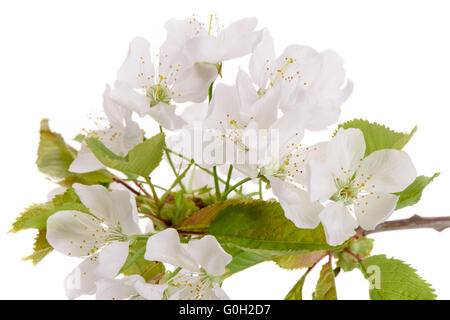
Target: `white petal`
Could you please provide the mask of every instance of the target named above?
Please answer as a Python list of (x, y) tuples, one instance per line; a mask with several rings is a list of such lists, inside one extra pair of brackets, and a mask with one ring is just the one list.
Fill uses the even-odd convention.
[(307, 165), (308, 175), (309, 173), (308, 189), (311, 199), (314, 200), (326, 201), (336, 192), (336, 188), (334, 180), (332, 174), (324, 162), (319, 160), (310, 160)]
[[(269, 148), (270, 152), (275, 152), (274, 157), (279, 157), (279, 159), (284, 159), (285, 156), (292, 153), (295, 150), (301, 146), (301, 142), (303, 138), (304, 134), (304, 128), (301, 122), (294, 118), (283, 115), (270, 127), (269, 132), (270, 135), (269, 140), (271, 144)], [(274, 146), (277, 144), (278, 148)]]
[(355, 234), (355, 229), (359, 226), (348, 210), (341, 202), (333, 202), (328, 204), (319, 216), (325, 231), (327, 241), (329, 245), (335, 246), (339, 245)]
[(111, 190), (109, 194), (114, 212), (115, 216), (121, 227), (124, 234), (131, 235), (142, 234), (142, 233), (139, 227), (139, 221), (135, 199), (128, 191), (122, 190)]
[(163, 127), (169, 130), (175, 130), (180, 128), (186, 124), (182, 118), (175, 113), (175, 105), (168, 105), (164, 103), (160, 103), (148, 109), (147, 113), (154, 119)]
[(95, 156), (86, 144), (87, 143), (83, 142), (77, 156), (71, 164), (68, 170), (75, 173), (83, 173), (90, 172), (106, 168)]
[(355, 214), (359, 224), (363, 229), (368, 230), (372, 230), (380, 223), (386, 220), (394, 211), (399, 197), (395, 195), (384, 193), (375, 193), (371, 194), (366, 194), (362, 199), (361, 195), (355, 202)]
[(410, 158), (405, 152), (391, 149), (385, 149), (373, 152), (363, 160), (357, 175), (357, 183), (364, 184), (364, 189), (378, 192), (389, 193), (399, 192), (405, 189), (408, 185), (412, 183), (416, 177), (416, 170)]
[(201, 239), (197, 240), (193, 240), (189, 241), (187, 250), (192, 258), (211, 275), (218, 276), (224, 274), (226, 265), (231, 262), (232, 256), (225, 252), (214, 236), (207, 235)]
[(236, 80), (236, 86), (238, 91), (239, 97), (243, 105), (248, 106), (250, 106), (256, 102), (259, 98), (259, 97), (248, 74), (246, 72), (239, 68), (238, 75), (237, 73)]
[(322, 142), (305, 148), (301, 148), (292, 155), (289, 160), (289, 163), (286, 167), (288, 174), (293, 178), (295, 182), (299, 183), (305, 186), (307, 186), (309, 182), (309, 170), (307, 165), (309, 161), (314, 160), (326, 161), (326, 156), (327, 142)]
[(134, 275), (118, 279), (102, 279), (96, 282), (96, 300), (123, 300), (137, 295), (138, 293), (134, 286), (137, 281), (142, 278), (138, 275)]
[(47, 221), (47, 240), (54, 249), (61, 253), (71, 256), (88, 256), (93, 254), (106, 240), (106, 236), (102, 231), (102, 227), (100, 221), (92, 216), (78, 211), (60, 211), (49, 217)]
[(200, 63), (195, 63), (190, 66), (181, 69), (177, 75), (177, 79), (174, 83), (172, 89), (175, 94), (173, 98), (175, 101), (180, 103), (189, 101), (199, 103), (204, 101), (208, 95), (208, 91), (211, 84), (218, 76), (217, 66), (213, 64), (204, 63), (198, 62)]
[(235, 125), (231, 124), (233, 120), (235, 124), (239, 125), (240, 121), (240, 102), (237, 90), (235, 86), (230, 86), (220, 83), (216, 87), (213, 97), (210, 104), (210, 108), (205, 123), (206, 127), (209, 128), (224, 131), (228, 129), (235, 130)]
[(109, 85), (107, 85), (104, 91), (103, 96), (103, 110), (107, 116), (108, 120), (112, 126), (120, 127), (124, 127), (127, 118), (131, 118), (131, 112), (127, 109), (126, 109), (119, 105), (112, 99), (110, 95), (111, 93), (111, 89)]
[(213, 286), (213, 291), (215, 296), (217, 300), (230, 300), (229, 296), (226, 293), (218, 284), (214, 283)]
[(95, 290), (95, 282), (101, 278), (98, 275), (95, 271), (98, 264), (98, 258), (97, 254), (87, 258), (82, 262), (65, 278), (64, 285), (66, 294), (69, 299), (75, 299), (85, 294), (94, 294)]
[(320, 223), (319, 214), (324, 207), (316, 201), (311, 201), (307, 192), (298, 188), (291, 184), (283, 181), (277, 178), (267, 177), (270, 181), (273, 193), (278, 198), (283, 209), (286, 217), (294, 223), (296, 227), (310, 229), (315, 228)]
[(74, 188), (81, 201), (91, 213), (100, 219), (104, 219), (106, 224), (109, 226), (117, 226), (119, 220), (116, 214), (116, 210), (111, 199), (110, 193), (105, 187), (97, 185), (89, 186), (83, 185), (78, 183), (73, 185), (73, 189)]
[(273, 40), (268, 30), (264, 29), (262, 32), (262, 39), (260, 43), (256, 46), (254, 51), (250, 59), (249, 66), (250, 75), (255, 83), (261, 88), (265, 88), (267, 84), (269, 78), (268, 74), (274, 71), (272, 66), (275, 62), (275, 51), (274, 47)]
[(150, 83), (145, 79), (154, 77), (154, 70), (150, 55), (150, 43), (145, 39), (141, 37), (137, 37), (130, 43), (127, 57), (117, 73), (117, 79), (118, 81), (127, 83), (131, 88), (141, 88), (142, 85), (147, 85)]
[(222, 45), (219, 39), (215, 37), (208, 35), (198, 36), (194, 38), (190, 39), (185, 43), (184, 52), (185, 54), (192, 63), (203, 63), (216, 64), (221, 62), (222, 56)]
[(257, 24), (257, 20), (254, 16), (249, 18), (245, 18), (234, 22), (227, 27), (219, 34), (218, 39), (220, 40), (221, 50), (221, 61), (237, 58), (248, 54), (252, 52), (261, 39), (261, 31), (253, 31)]
[(121, 133), (120, 149), (122, 154), (127, 154), (130, 150), (143, 141), (143, 133), (139, 126), (136, 122), (129, 120), (124, 128)]
[(138, 113), (142, 118), (149, 111), (150, 107), (150, 100), (143, 94), (139, 93), (127, 84), (123, 82), (116, 81), (114, 87), (111, 91), (110, 95), (113, 100), (121, 106), (133, 112)]
[(257, 93), (247, 73), (241, 70), (239, 70), (236, 80), (236, 86), (242, 106), (241, 110), (243, 121), (246, 122), (255, 121), (258, 125), (258, 129), (267, 128), (277, 120), (280, 97), (281, 92), (280, 87), (271, 88), (261, 98)]
[(339, 177), (344, 180), (352, 176), (358, 165), (364, 156), (366, 147), (363, 133), (358, 129), (346, 129), (346, 131), (342, 127), (328, 144), (327, 151), (327, 160), (326, 162), (328, 167), (336, 177)]
[(137, 281), (134, 286), (140, 296), (148, 300), (162, 300), (164, 291), (167, 289), (168, 285), (166, 284), (153, 284), (147, 283), (144, 281)]
[(103, 278), (112, 278), (116, 276), (124, 264), (127, 259), (129, 250), (129, 242), (127, 241), (125, 242), (113, 241), (102, 249), (98, 255), (98, 266), (96, 271), (99, 276)]
[(53, 189), (47, 194), (47, 201), (52, 201), (56, 195), (62, 195), (66, 192), (67, 188), (63, 187), (57, 187)]
[(204, 103), (201, 103), (197, 104), (192, 104), (186, 107), (183, 111), (181, 115), (185, 122), (189, 123), (193, 123), (195, 121), (203, 121), (205, 118), (208, 112), (208, 104)]
[(181, 244), (177, 231), (171, 227), (150, 237), (147, 242), (145, 255), (145, 259), (151, 261), (159, 261), (168, 263), (180, 267), (184, 268), (193, 272), (198, 272), (199, 270), (198, 264), (194, 261), (185, 248)]

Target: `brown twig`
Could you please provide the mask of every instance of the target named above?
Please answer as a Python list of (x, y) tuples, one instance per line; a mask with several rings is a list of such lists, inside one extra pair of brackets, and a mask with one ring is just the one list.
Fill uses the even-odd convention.
[(139, 213), (141, 213), (148, 216), (153, 218), (163, 223), (167, 226), (170, 226), (170, 222), (152, 213), (145, 211), (141, 209), (139, 209)]
[(133, 179), (134, 184), (149, 198), (151, 198), (150, 194), (146, 191), (144, 187), (138, 182), (134, 180)]
[(362, 230), (362, 234), (366, 235), (374, 233), (389, 231), (402, 230), (412, 229), (429, 228), (433, 229), (440, 232), (450, 227), (450, 216), (442, 217), (423, 217), (415, 215), (410, 218), (406, 219), (387, 221), (378, 225), (374, 230)]
[(118, 183), (123, 185), (125, 187), (130, 191), (136, 195), (138, 196), (142, 195), (128, 184), (122, 180), (114, 177), (113, 180), (114, 181)]

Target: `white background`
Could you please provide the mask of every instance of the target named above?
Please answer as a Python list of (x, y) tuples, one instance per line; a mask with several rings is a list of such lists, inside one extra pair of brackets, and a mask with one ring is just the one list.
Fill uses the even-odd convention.
[[(448, 204), (450, 178), (449, 127), (450, 83), (449, 5), (447, 1), (316, 1), (230, 1), (2, 1), (0, 5), (0, 102), (1, 106), (0, 209), (0, 298), (65, 299), (62, 280), (78, 261), (53, 252), (37, 267), (20, 259), (31, 253), (34, 231), (6, 235), (16, 216), (28, 205), (45, 201), (47, 192), (55, 186), (38, 172), (34, 164), (38, 141), (39, 120), (47, 116), (54, 130), (62, 133), (68, 141), (84, 128), (92, 128), (92, 122), (86, 114), (100, 115), (102, 93), (106, 82), (112, 83), (115, 72), (125, 57), (129, 41), (136, 35), (146, 36), (156, 49), (164, 38), (163, 22), (170, 17), (183, 18), (195, 12), (206, 18), (208, 13), (217, 13), (224, 24), (246, 16), (258, 16), (259, 28), (268, 27), (275, 39), (278, 53), (288, 44), (297, 43), (311, 46), (319, 50), (334, 48), (345, 60), (348, 74), (355, 84), (354, 94), (343, 107), (341, 121), (359, 117), (383, 123), (399, 131), (407, 131), (417, 124), (420, 129), (405, 150), (410, 154), (420, 174), (432, 175), (436, 170), (443, 173), (425, 192), (419, 205), (396, 212), (393, 218), (404, 218), (416, 213), (426, 216), (450, 215)], [(374, 252), (402, 259), (417, 269), (420, 275), (432, 283), (440, 299), (450, 299), (449, 250), (450, 230), (438, 233), (432, 229), (376, 234)], [(225, 282), (225, 290), (233, 299), (282, 299), (304, 270), (283, 271), (270, 261), (236, 275)], [(338, 275), (337, 282), (338, 296), (342, 299), (368, 299), (368, 286), (358, 271)], [(225, 79), (232, 80), (238, 68), (234, 63), (224, 63)], [(305, 298), (309, 297), (320, 268), (316, 268), (305, 287)]]

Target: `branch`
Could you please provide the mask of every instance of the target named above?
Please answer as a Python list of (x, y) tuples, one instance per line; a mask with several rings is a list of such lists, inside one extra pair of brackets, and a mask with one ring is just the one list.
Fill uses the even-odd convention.
[(137, 191), (124, 181), (120, 179), (114, 177), (113, 180), (114, 181), (117, 183), (121, 184), (125, 187), (130, 191), (135, 194), (135, 195), (140, 196), (140, 193)]
[(415, 215), (410, 218), (400, 220), (388, 221), (380, 224), (373, 230), (362, 230), (363, 235), (387, 231), (402, 230), (412, 229), (429, 228), (434, 229), (439, 232), (440, 232), (447, 228), (450, 228), (450, 216), (442, 217), (423, 217)]

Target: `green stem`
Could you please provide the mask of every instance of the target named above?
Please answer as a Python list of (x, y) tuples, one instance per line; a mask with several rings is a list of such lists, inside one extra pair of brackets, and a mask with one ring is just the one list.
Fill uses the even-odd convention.
[(233, 168), (232, 164), (231, 166), (230, 164), (229, 168), (226, 182), (225, 187), (225, 191), (227, 191), (228, 190), (231, 179)]
[(259, 199), (262, 200), (263, 200), (262, 187), (262, 181), (263, 180), (259, 179), (259, 193), (258, 191), (259, 195)]
[[(165, 150), (183, 159), (192, 163), (196, 167), (212, 176), (214, 176), (214, 173), (210, 170), (201, 166), (194, 161), (193, 159), (189, 159), (189, 158), (185, 156), (166, 147), (165, 146)], [(219, 177), (218, 178), (219, 182), (226, 184), (226, 181)], [(235, 191), (242, 195), (242, 192), (240, 192), (237, 190)]]
[(145, 179), (148, 185), (149, 185), (152, 192), (155, 203), (158, 206), (156, 207), (160, 207), (160, 201), (158, 197), (154, 186), (151, 181), (150, 177), (146, 177)]
[(233, 191), (245, 183), (252, 180), (252, 178), (248, 177), (240, 181), (234, 185), (229, 188), (222, 196), (221, 201), (222, 201), (226, 200), (228, 195)]
[(213, 166), (214, 181), (216, 193), (216, 197), (218, 201), (221, 199), (221, 193), (219, 183), (217, 171), (217, 167), (215, 166)]
[[(173, 163), (169, 153), (167, 150), (168, 149), (165, 149), (165, 153), (168, 160), (170, 166), (172, 170), (176, 177), (177, 175), (178, 177), (178, 173)], [(185, 187), (181, 180), (181, 178), (178, 182), (178, 183), (185, 194), (187, 192)], [(163, 130), (161, 126), (160, 127), (160, 132), (163, 133)]]
[(188, 172), (192, 165), (192, 163), (190, 163), (184, 171), (179, 175), (177, 177), (174, 181), (170, 188), (165, 192), (161, 198), (160, 205), (162, 206), (166, 201), (168, 196), (171, 191), (176, 185), (180, 183), (180, 182)]

